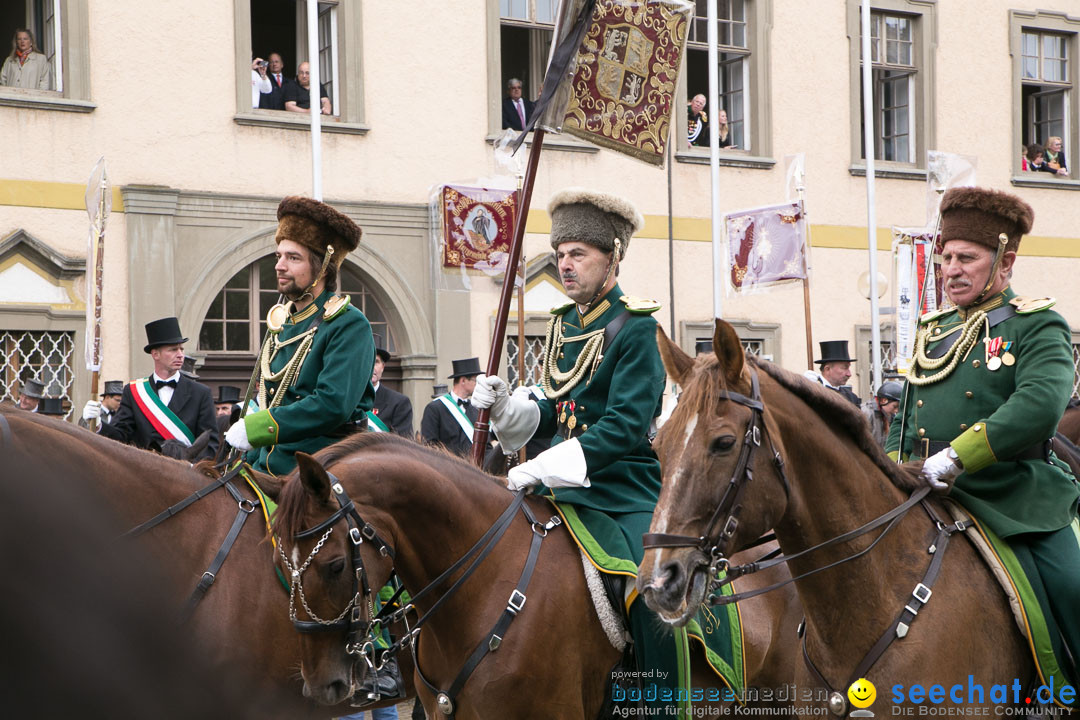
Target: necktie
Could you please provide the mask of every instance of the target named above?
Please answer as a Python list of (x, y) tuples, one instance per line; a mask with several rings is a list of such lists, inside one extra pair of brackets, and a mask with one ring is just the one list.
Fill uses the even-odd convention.
[(153, 382), (155, 391), (159, 390), (164, 387), (168, 386), (175, 389), (177, 386), (177, 382), (174, 378), (173, 380), (164, 381), (156, 380)]
[(523, 130), (526, 125), (526, 121), (524, 112), (523, 107), (523, 101), (519, 99), (515, 101), (515, 106), (517, 110), (521, 123)]
[(278, 87), (282, 86), (281, 85), (281, 75), (279, 74), (275, 74), (274, 76)]

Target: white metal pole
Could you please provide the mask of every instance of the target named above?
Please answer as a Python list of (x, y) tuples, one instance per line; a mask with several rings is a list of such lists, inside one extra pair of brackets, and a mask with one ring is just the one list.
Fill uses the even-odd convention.
[(878, 289), (876, 221), (875, 198), (875, 146), (871, 44), (871, 13), (869, 0), (861, 0), (861, 35), (864, 149), (866, 168), (867, 210), (870, 292), (872, 375), (871, 393), (875, 392), (882, 382), (880, 325)]
[(306, 0), (307, 15), (308, 59), (310, 75), (310, 89), (309, 93), (310, 105), (312, 160), (312, 197), (320, 202), (323, 198), (321, 171), (321, 83), (319, 61), (318, 22), (318, 0)]
[(711, 193), (711, 233), (713, 254), (714, 316), (718, 318), (722, 317), (722, 304), (725, 273), (725, 249), (722, 244), (720, 198), (718, 118), (720, 108), (719, 97), (718, 64), (718, 29), (717, 0), (708, 0), (708, 30), (709, 94), (706, 112), (712, 119), (709, 125), (710, 169)]

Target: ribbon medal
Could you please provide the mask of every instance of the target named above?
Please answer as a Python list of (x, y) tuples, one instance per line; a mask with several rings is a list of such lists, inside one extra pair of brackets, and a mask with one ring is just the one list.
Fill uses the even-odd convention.
[(1002, 349), (1003, 351), (1001, 355), (1001, 362), (1006, 366), (1012, 366), (1016, 363), (1016, 358), (1010, 351), (1014, 344), (1014, 341), (1008, 341), (1003, 343)]
[(999, 336), (994, 338), (987, 338), (983, 341), (986, 343), (986, 366), (989, 371), (996, 371), (1003, 365), (1003, 359), (998, 355), (1001, 351), (1003, 343), (1003, 338)]

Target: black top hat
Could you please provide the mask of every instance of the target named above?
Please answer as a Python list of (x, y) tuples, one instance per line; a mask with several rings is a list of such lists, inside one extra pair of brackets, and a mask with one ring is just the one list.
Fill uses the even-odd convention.
[(44, 398), (44, 384), (38, 380), (28, 379), (23, 382), (21, 390), (21, 394), (31, 398), (40, 399)]
[(122, 395), (125, 382), (117, 380), (112, 381), (105, 381), (104, 385), (104, 389), (101, 395), (103, 397), (113, 395)]
[(448, 391), (448, 386), (445, 384), (437, 384), (433, 386), (433, 393), (431, 397), (434, 399), (446, 394)]
[(710, 339), (705, 339), (703, 340), (696, 340), (695, 345), (695, 355), (713, 353), (713, 341)]
[(169, 317), (153, 321), (145, 325), (147, 341), (144, 352), (149, 353), (155, 347), (185, 343), (188, 339), (182, 336), (177, 317)]
[(38, 413), (41, 414), (55, 416), (63, 416), (66, 414), (63, 408), (63, 402), (62, 398), (56, 397), (45, 397), (41, 399), (38, 408)]
[(191, 379), (197, 380), (201, 377), (195, 372), (196, 366), (196, 359), (190, 356), (186, 356), (183, 362), (180, 372)]
[(218, 387), (218, 396), (214, 403), (237, 403), (241, 401), (240, 392), (240, 388), (236, 386), (223, 385)]
[(389, 351), (382, 347), (376, 346), (375, 351), (376, 356), (381, 359), (385, 363), (390, 361), (391, 355)]
[(815, 360), (815, 364), (823, 364), (831, 362), (850, 362), (855, 361), (855, 358), (849, 357), (848, 346), (848, 341), (844, 340), (838, 340), (834, 341), (822, 341), (819, 343), (821, 350), (821, 359)]
[(465, 358), (464, 360), (452, 360), (453, 370), (452, 374), (447, 377), (453, 379), (460, 377), (468, 377), (482, 374), (478, 357)]

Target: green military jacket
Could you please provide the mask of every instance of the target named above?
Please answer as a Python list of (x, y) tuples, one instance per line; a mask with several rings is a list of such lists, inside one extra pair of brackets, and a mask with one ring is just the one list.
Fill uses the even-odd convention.
[[(578, 384), (565, 396), (540, 401), (541, 420), (537, 432), (539, 436), (553, 435), (552, 446), (566, 440), (568, 435), (578, 438), (584, 453), (591, 487), (549, 489), (545, 491), (559, 501), (592, 508), (608, 513), (653, 512), (661, 485), (660, 464), (652, 449), (649, 435), (653, 420), (659, 415), (666, 376), (656, 342), (656, 321), (650, 315), (660, 306), (641, 302), (641, 309), (634, 309), (610, 347), (602, 347), (599, 364), (590, 363)], [(627, 309), (622, 292), (617, 283), (584, 318), (573, 304), (553, 310), (553, 323), (560, 323), (564, 340), (603, 330)], [(586, 343), (570, 341), (562, 344), (556, 364), (561, 372), (568, 372), (578, 359)], [(555, 391), (565, 384), (552, 382)]]
[[(286, 390), (278, 405), (247, 415), (245, 421), (249, 441), (255, 449), (248, 453), (247, 459), (256, 470), (284, 476), (296, 467), (294, 456), (297, 451), (313, 453), (334, 443), (374, 406), (374, 390), (371, 381), (375, 355), (374, 344), (369, 322), (360, 310), (350, 305), (328, 318), (324, 310), (331, 293), (324, 292), (311, 305), (290, 317), (277, 337), (279, 343), (295, 338), (312, 328), (319, 317), (323, 318), (314, 334), (311, 347), (294, 382)], [(276, 373), (286, 365), (300, 346), (299, 342), (281, 348), (270, 362), (271, 372)], [(281, 391), (280, 382), (267, 382), (266, 405)]]
[[(951, 374), (936, 383), (920, 386), (907, 382), (899, 410), (891, 425), (886, 450), (895, 456), (923, 455), (918, 446), (923, 440), (948, 441), (965, 468), (950, 494), (1000, 536), (1057, 530), (1071, 523), (1080, 492), (1066, 465), (1057, 458), (1016, 460), (1017, 455), (1052, 438), (1072, 391), (1074, 374), (1070, 328), (1059, 313), (1045, 308), (1016, 314), (991, 327), (987, 336), (1006, 342), (1013, 364), (988, 362), (985, 327), (979, 334), (979, 340)], [(956, 342), (959, 332), (948, 333), (962, 324), (967, 315), (955, 310), (923, 316), (919, 330), (928, 334), (927, 351), (932, 354), (936, 345)], [(988, 311), (1017, 297), (1010, 287), (979, 306)], [(912, 372), (925, 377), (933, 372), (915, 367)], [(1006, 351), (999, 349), (998, 356), (1003, 358)]]

